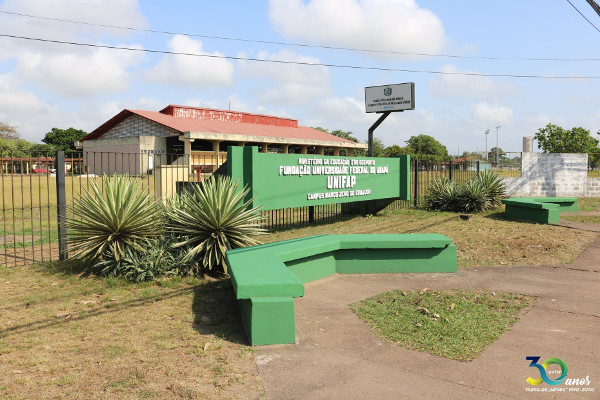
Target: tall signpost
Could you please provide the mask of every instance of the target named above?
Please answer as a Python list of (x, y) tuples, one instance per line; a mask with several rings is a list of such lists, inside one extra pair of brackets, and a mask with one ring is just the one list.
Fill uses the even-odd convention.
[(365, 105), (367, 113), (378, 113), (382, 114), (374, 124), (368, 129), (368, 156), (373, 157), (373, 135), (374, 131), (385, 119), (392, 112), (402, 112), (405, 110), (415, 110), (415, 91), (413, 82), (408, 83), (394, 84), (379, 86), (365, 87)]

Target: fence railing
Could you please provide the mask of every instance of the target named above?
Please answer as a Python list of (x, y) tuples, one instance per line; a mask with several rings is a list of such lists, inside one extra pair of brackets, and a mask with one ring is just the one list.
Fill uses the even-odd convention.
[[(21, 265), (32, 262), (54, 260), (59, 258), (57, 211), (57, 170), (64, 170), (64, 195), (67, 218), (73, 218), (72, 207), (75, 198), (90, 190), (92, 181), (102, 184), (101, 174), (123, 173), (137, 180), (157, 198), (163, 198), (176, 192), (181, 182), (198, 182), (215, 173), (226, 162), (226, 154), (191, 154), (193, 155), (88, 151), (90, 152), (66, 152), (62, 166), (57, 163), (56, 152), (21, 153), (13, 152), (0, 153), (0, 192), (1, 196), (0, 225), (0, 266)], [(513, 176), (520, 173), (520, 155), (508, 156), (495, 166), (483, 159), (465, 159), (438, 161), (413, 160), (411, 164), (411, 201), (395, 201), (388, 208), (392, 209), (422, 206), (428, 185), (436, 178), (445, 177), (459, 181), (465, 181), (476, 175), (477, 171), (492, 168), (504, 176)], [(261, 211), (262, 225), (268, 229), (284, 229), (322, 222), (334, 221), (362, 212), (361, 207), (338, 204)], [(518, 156), (519, 168), (515, 164)]]

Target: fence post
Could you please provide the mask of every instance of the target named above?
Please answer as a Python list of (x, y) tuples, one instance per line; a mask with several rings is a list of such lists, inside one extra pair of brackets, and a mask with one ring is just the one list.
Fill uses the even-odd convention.
[(311, 224), (315, 222), (315, 211), (314, 206), (309, 206), (309, 223)]
[(418, 173), (419, 168), (419, 164), (417, 159), (415, 159), (414, 170), (414, 207), (417, 208), (418, 206), (418, 185), (419, 177)]
[(56, 154), (56, 177), (57, 199), (57, 218), (58, 232), (59, 254), (59, 260), (63, 261), (68, 258), (67, 240), (66, 217), (66, 196), (65, 183), (66, 179), (65, 168), (65, 151), (58, 151)]
[(453, 172), (454, 166), (453, 161), (451, 158), (449, 161), (449, 180), (452, 181), (453, 179)]
[(477, 176), (479, 176), (480, 172), (480, 161), (476, 161), (476, 166)]

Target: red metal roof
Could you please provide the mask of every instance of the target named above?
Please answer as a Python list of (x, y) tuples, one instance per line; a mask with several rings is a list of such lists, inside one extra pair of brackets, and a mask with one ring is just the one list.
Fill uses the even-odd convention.
[(173, 129), (180, 133), (187, 132), (218, 133), (252, 136), (275, 137), (289, 139), (298, 139), (347, 143), (354, 143), (354, 142), (311, 128), (297, 125), (296, 120), (263, 115), (244, 113), (233, 111), (208, 109), (170, 105), (160, 112), (125, 109), (82, 139), (82, 141), (96, 139), (100, 137), (112, 128), (132, 115), (137, 115)]

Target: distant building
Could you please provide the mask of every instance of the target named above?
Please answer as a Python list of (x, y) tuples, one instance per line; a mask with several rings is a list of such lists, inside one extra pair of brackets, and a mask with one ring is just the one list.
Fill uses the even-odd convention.
[(144, 173), (156, 166), (172, 165), (189, 166), (191, 172), (212, 172), (226, 160), (227, 146), (258, 146), (261, 152), (340, 155), (340, 150), (351, 157), (356, 149), (365, 149), (367, 145), (350, 141), (309, 127), (299, 126), (297, 120), (272, 116), (225, 110), (170, 105), (158, 112), (125, 109), (84, 137), (77, 145), (83, 150), (85, 162), (89, 173), (102, 173), (125, 172), (136, 174)]

